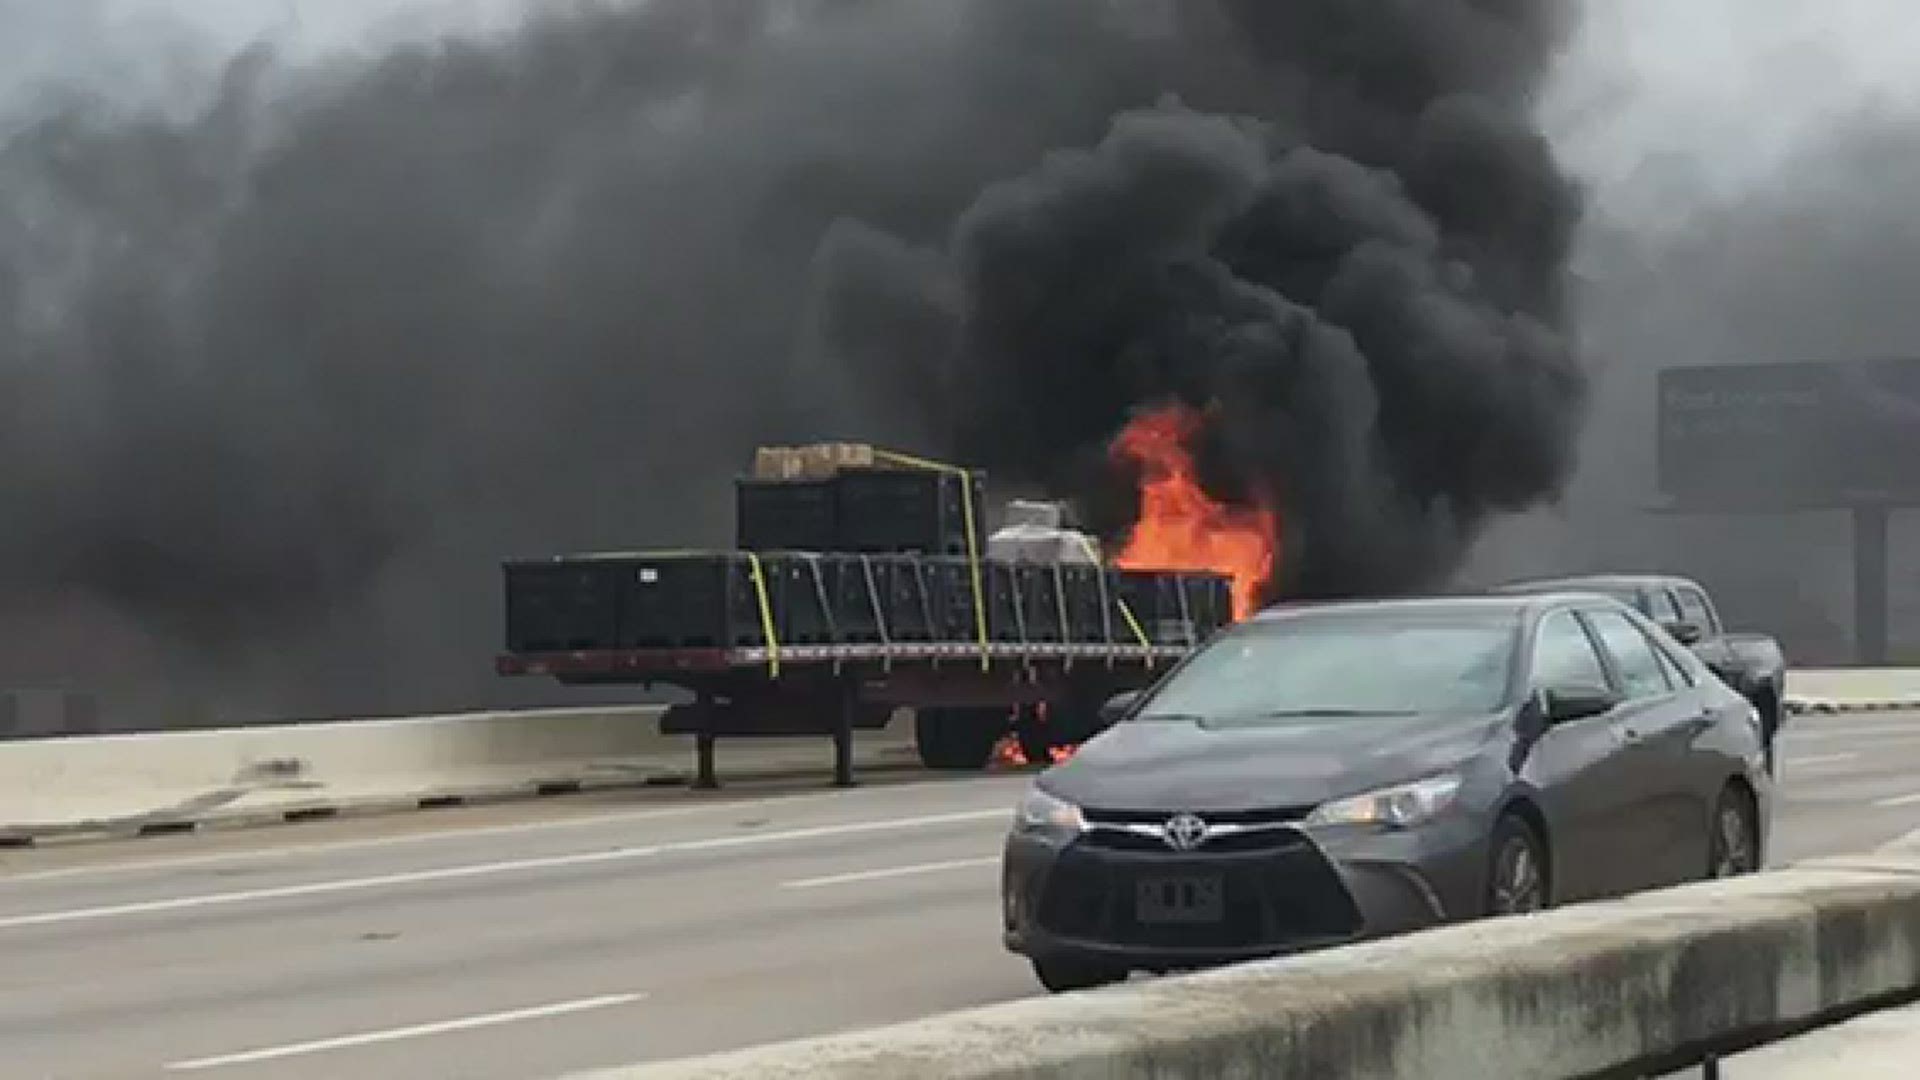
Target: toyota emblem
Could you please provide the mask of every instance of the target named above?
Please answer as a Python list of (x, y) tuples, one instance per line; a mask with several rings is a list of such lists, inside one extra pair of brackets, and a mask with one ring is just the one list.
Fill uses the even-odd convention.
[(1164, 839), (1171, 848), (1184, 851), (1195, 848), (1205, 841), (1208, 833), (1208, 826), (1202, 819), (1192, 813), (1181, 813), (1170, 818), (1163, 828)]

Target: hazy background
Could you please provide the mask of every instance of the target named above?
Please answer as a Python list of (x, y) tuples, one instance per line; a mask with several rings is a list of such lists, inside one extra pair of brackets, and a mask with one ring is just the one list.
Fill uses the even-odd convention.
[[(1697, 519), (1642, 514), (1654, 497), (1654, 372), (1667, 365), (1920, 356), (1920, 68), (1910, 60), (1920, 43), (1920, 6), (1898, 0), (1847, 0), (1815, 7), (1788, 0), (1611, 0), (1590, 4), (1580, 43), (1562, 63), (1543, 108), (1544, 123), (1569, 166), (1589, 184), (1591, 202), (1576, 262), (1582, 335), (1596, 372), (1595, 408), (1576, 481), (1561, 511), (1511, 523), (1478, 552), (1473, 578), (1574, 568), (1648, 567), (1694, 573), (1716, 589), (1733, 619), (1779, 634), (1800, 663), (1846, 661), (1852, 646), (1851, 534), (1844, 514)], [(1891, 539), (1891, 651), (1912, 663), (1920, 638), (1920, 585), (1915, 578), (1920, 513), (1895, 514)]]
[[(1705, 577), (1737, 620), (1780, 633), (1799, 659), (1845, 655), (1850, 597), (1845, 524), (1831, 517), (1692, 521), (1652, 517), (1652, 374), (1666, 364), (1920, 352), (1920, 306), (1912, 301), (1920, 243), (1911, 194), (1920, 188), (1920, 68), (1905, 60), (1920, 43), (1920, 7), (1907, 0), (1853, 0), (1810, 7), (1792, 0), (1594, 0), (1540, 103), (1541, 124), (1591, 200), (1575, 252), (1574, 326), (1596, 379), (1575, 482), (1560, 506), (1499, 527), (1476, 547), (1468, 579), (1618, 566), (1673, 569)], [(108, 482), (144, 492), (143, 518), (167, 522), (175, 546), (249, 499), (257, 547), (324, 527), (344, 555), (383, 567), (369, 597), (333, 609), (323, 598), (345, 568), (323, 559), (300, 569), (295, 586), (254, 566), (170, 567), (139, 550), (99, 552), (103, 563), (140, 569), (115, 587), (161, 606), (199, 588), (258, 595), (257, 630), (227, 611), (213, 665), (202, 627), (137, 619), (74, 592), (38, 597), (35, 567), (19, 557), (37, 518), (5, 522), (0, 587), (16, 616), (0, 622), (7, 648), (0, 686), (74, 682), (154, 715), (246, 717), (361, 707), (416, 708), (551, 697), (547, 687), (503, 685), (486, 674), (498, 619), (497, 584), (481, 563), (468, 590), (447, 588), (458, 546), (394, 551), (394, 521), (410, 528), (437, 512), (404, 496), (425, 481), (521, 525), (504, 532), (537, 549), (692, 541), (731, 501), (725, 488), (685, 484), (681, 460), (627, 461), (617, 474), (596, 466), (596, 455), (632, 458), (637, 441), (581, 444), (578, 469), (554, 476), (551, 504), (488, 505), (488, 490), (526, 490), (527, 447), (554, 434), (484, 425), (462, 405), (503, 390), (542, 393), (536, 362), (516, 382), (433, 386), (436, 431), (472, 440), (481, 468), (430, 476), (387, 476), (388, 464), (336, 437), (340, 455), (303, 463), (311, 476), (366, 475), (370, 482), (305, 502), (276, 497), (302, 470), (180, 496), (176, 485), (196, 461), (68, 460), (33, 495), (45, 501)], [(25, 320), (59, 321), (64, 284), (150, 250), (191, 259), (193, 222), (224, 207), (219, 177), (258, 152), (257, 133), (274, 130), (273, 103), (338, 93), (340, 78), (410, 42), (432, 57), (438, 35), (507, 33), (532, 0), (0, 0), (0, 137), (74, 155), (74, 175), (117, 175), (89, 156), (113, 150), (83, 123), (54, 131), (34, 127), (79, 92), (92, 99), (82, 114), (124, 134), (126, 112), (155, 110), (194, 129), (193, 152), (174, 151), (164, 122), (146, 128), (172, 173), (124, 176), (79, 195), (104, 211), (78, 241), (45, 226), (75, 208), (71, 189), (55, 201), (0, 161), (0, 244), (32, 244), (33, 276), (0, 274), (0, 300)], [(192, 410), (163, 412), (182, 387), (126, 370), (63, 387), (32, 377), (36, 357), (0, 353), (0, 451), (45, 445), (146, 405), (193, 430)], [(354, 344), (295, 309), (256, 340), (216, 342), (224, 352), (258, 350), (257, 373), (216, 372), (222, 389), (274, 404), (247, 433), (270, 446), (360, 406), (352, 385), (293, 385), (272, 354), (337, 355)], [(691, 219), (656, 252), (605, 250), (594, 255), (634, 301), (703, 313), (722, 304), (676, 291), (661, 260), (700, 259), (699, 274), (722, 272), (742, 254)], [(663, 407), (620, 397), (602, 404), (649, 420), (646, 442), (689, 455), (732, 444), (762, 417), (720, 418), (724, 393)], [(410, 311), (426, 343), (455, 315), (450, 284), (423, 270), (417, 294), (364, 297), (367, 312)], [(1911, 548), (1916, 526), (1900, 517), (1894, 530), (1895, 645), (1920, 637)], [(128, 340), (89, 343), (109, 352), (168, 327), (168, 299), (96, 293)], [(455, 338), (476, 353), (474, 379), (497, 380), (516, 348), (505, 318)], [(557, 207), (523, 205), (511, 239), (534, 250), (582, 233)], [(570, 319), (567, 335), (596, 335), (589, 307), (514, 281)], [(492, 196), (516, 190), (514, 149), (503, 146), (479, 181)], [(207, 106), (240, 79), (255, 88), (227, 98), (264, 103), (269, 115), (225, 116)], [(730, 350), (781, 349), (793, 326), (732, 334)], [(422, 194), (405, 212), (461, 222), (460, 199)], [(480, 110), (431, 135), (454, 144), (503, 119)], [(576, 506), (592, 491), (610, 507), (551, 528), (557, 506)], [(370, 182), (403, 191), (408, 181), (371, 160)], [(656, 356), (664, 387), (693, 357)], [(456, 247), (398, 252), (424, 269)], [(165, 265), (124, 270), (127, 281), (170, 280)], [(717, 167), (751, 171), (759, 159), (749, 145)], [(646, 499), (670, 508), (637, 524), (632, 506)], [(620, 206), (612, 193), (572, 192), (585, 205)], [(133, 221), (154, 222), (162, 237), (117, 234)], [(416, 77), (434, 64), (392, 65), (389, 78)], [(307, 392), (321, 399), (312, 413), (282, 407)], [(306, 165), (339, 167), (318, 140)], [(581, 116), (582, 132), (605, 134), (609, 118)], [(660, 65), (717, 63), (703, 55), (659, 58)], [(271, 278), (277, 267), (240, 260), (239, 270)], [(311, 624), (289, 629), (280, 610), (299, 610)], [(760, 301), (746, 293), (728, 299), (736, 314)], [(276, 223), (258, 222), (262, 259)], [(650, 121), (672, 131), (671, 102)], [(256, 283), (244, 274), (220, 285), (242, 291)], [(646, 70), (579, 75), (646, 78)], [(263, 42), (273, 53), (234, 63)], [(449, 358), (421, 356), (423, 374)], [(344, 218), (336, 242), (356, 241)], [(417, 648), (419, 666), (392, 659)], [(211, 470), (225, 448), (206, 446)]]

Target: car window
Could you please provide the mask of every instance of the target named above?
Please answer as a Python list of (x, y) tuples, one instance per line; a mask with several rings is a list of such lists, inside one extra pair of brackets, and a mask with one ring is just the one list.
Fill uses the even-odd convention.
[(1492, 712), (1511, 698), (1517, 627), (1511, 617), (1446, 620), (1380, 616), (1307, 616), (1242, 627), (1205, 646), (1155, 690), (1133, 718), (1142, 721), (1176, 716), (1228, 721), (1276, 720), (1290, 716)]
[(1588, 619), (1619, 672), (1626, 695), (1631, 699), (1662, 695), (1674, 689), (1649, 639), (1628, 617), (1616, 611), (1589, 612)]
[(1664, 625), (1682, 621), (1684, 617), (1671, 592), (1665, 588), (1650, 589), (1650, 603), (1645, 613), (1656, 622)]
[(1541, 623), (1534, 646), (1531, 690), (1580, 686), (1605, 688), (1610, 684), (1589, 636), (1570, 612), (1560, 611), (1547, 616)]
[(1694, 589), (1683, 588), (1678, 590), (1679, 604), (1682, 618), (1700, 629), (1702, 633), (1716, 633), (1719, 629), (1713, 616), (1712, 612), (1703, 595)]
[(1696, 684), (1691, 674), (1666, 647), (1655, 642), (1655, 654), (1672, 687), (1690, 687)]

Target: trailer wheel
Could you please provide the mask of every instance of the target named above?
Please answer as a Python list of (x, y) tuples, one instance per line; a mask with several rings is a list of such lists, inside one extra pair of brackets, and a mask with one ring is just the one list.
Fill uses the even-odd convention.
[(929, 769), (944, 771), (982, 771), (989, 764), (993, 749), (1009, 728), (1008, 714), (1002, 709), (960, 708), (917, 708), (915, 718), (916, 745), (922, 762)]
[(1014, 732), (1019, 742), (1021, 753), (1029, 763), (1045, 765), (1051, 761), (1052, 751), (1059, 744), (1056, 740), (1055, 729), (1051, 723), (1051, 708), (1039, 705), (1025, 705), (1018, 709), (1014, 723)]

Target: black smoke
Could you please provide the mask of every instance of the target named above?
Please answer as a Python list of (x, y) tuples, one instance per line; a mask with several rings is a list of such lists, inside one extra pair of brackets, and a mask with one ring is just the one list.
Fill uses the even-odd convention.
[(382, 55), (293, 68), (263, 45), (234, 59), (187, 116), (55, 87), (0, 130), (0, 601), (13, 679), (78, 677), (272, 712), (418, 708), (504, 698), (487, 665), (498, 631), (496, 559), (559, 550), (726, 542), (731, 476), (757, 441), (863, 436), (984, 462), (1002, 478), (1078, 494), (1109, 528), (1126, 518), (1103, 448), (1134, 408), (1178, 399), (1210, 410), (1206, 472), (1224, 498), (1276, 500), (1288, 523), (1283, 591), (1319, 595), (1413, 588), (1443, 578), (1490, 516), (1552, 498), (1569, 474), (1584, 385), (1565, 333), (1564, 264), (1580, 201), (1530, 121), (1532, 100), (1570, 26), (1564, 0), (1026, 0), (654, 1), (559, 8), (508, 34), (396, 45)]

